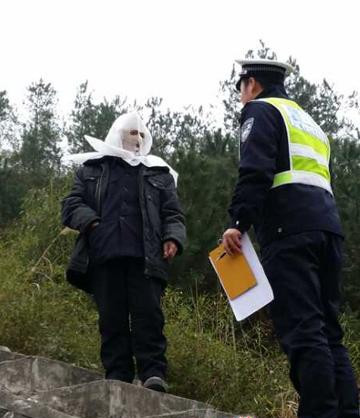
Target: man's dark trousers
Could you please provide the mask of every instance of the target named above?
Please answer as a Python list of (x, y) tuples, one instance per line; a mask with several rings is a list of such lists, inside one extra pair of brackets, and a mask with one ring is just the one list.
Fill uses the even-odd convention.
[(106, 372), (106, 378), (132, 382), (135, 375), (133, 355), (136, 361), (138, 376), (143, 383), (148, 377), (155, 376), (165, 378), (167, 362), (165, 357), (166, 345), (166, 340), (163, 334), (164, 319), (160, 304), (164, 288), (164, 283), (158, 279), (149, 277), (144, 275), (144, 263), (143, 258), (131, 257), (121, 257), (99, 265), (90, 266), (93, 293), (99, 312), (99, 328), (101, 336), (101, 359)]
[(359, 417), (358, 394), (355, 376), (346, 349), (342, 344), (343, 333), (338, 320), (340, 293), (340, 275), (342, 255), (342, 237), (322, 231), (310, 231), (283, 237), (262, 248), (262, 260), (265, 271), (274, 291), (274, 300), (270, 306), (270, 312), (280, 343), (290, 362), (290, 377), (300, 397), (298, 415), (302, 418), (352, 418)]

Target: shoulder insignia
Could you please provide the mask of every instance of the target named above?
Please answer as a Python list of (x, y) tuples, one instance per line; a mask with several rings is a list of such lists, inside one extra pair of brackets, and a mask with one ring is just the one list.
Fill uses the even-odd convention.
[(240, 142), (243, 143), (246, 141), (252, 129), (254, 122), (254, 118), (252, 117), (250, 118), (249, 118), (242, 124), (240, 134)]

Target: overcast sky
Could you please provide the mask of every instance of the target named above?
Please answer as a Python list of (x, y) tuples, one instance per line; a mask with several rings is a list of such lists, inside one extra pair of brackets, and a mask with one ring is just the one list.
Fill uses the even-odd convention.
[(0, 35), (1, 43), (0, 90), (6, 90), (13, 102), (20, 104), (24, 97), (26, 86), (42, 77), (53, 84), (59, 94), (61, 110), (70, 109), (79, 83), (87, 79), (99, 98), (106, 96), (110, 98), (117, 94), (142, 101), (151, 96), (162, 96), (169, 107), (176, 108), (190, 104), (195, 105), (215, 103), (219, 81), (228, 78), (234, 59), (242, 57), (248, 49), (257, 49), (260, 38), (278, 54), (278, 59), (285, 60), (291, 55), (297, 59), (303, 75), (313, 82), (321, 81), (324, 77), (342, 93), (349, 93), (353, 90), (360, 91), (359, 22), (358, 0), (327, 1), (323, 0), (299, 1), (279, 0), (104, 0), (0, 0)]

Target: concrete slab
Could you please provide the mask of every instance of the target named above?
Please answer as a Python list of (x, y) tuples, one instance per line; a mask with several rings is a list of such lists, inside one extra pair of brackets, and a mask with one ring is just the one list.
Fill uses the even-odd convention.
[(94, 381), (103, 378), (100, 374), (81, 368), (76, 367), (62, 362), (48, 359), (41, 357), (36, 357), (29, 356), (14, 360), (4, 361), (0, 363), (0, 374), (1, 378), (0, 385), (13, 393), (19, 395), (29, 395), (39, 391), (50, 390), (59, 387), (67, 386)]
[(30, 399), (24, 399), (16, 396), (8, 392), (0, 390), (0, 417), (3, 418), (81, 418), (79, 417), (73, 416), (54, 410), (47, 406)]
[(0, 362), (5, 361), (14, 360), (24, 358), (27, 356), (17, 353), (8, 351), (0, 350)]
[(167, 417), (206, 418), (235, 418), (233, 414), (228, 414), (215, 411), (212, 407), (206, 404), (168, 394), (159, 393), (119, 381), (104, 380), (86, 384), (63, 388), (55, 389), (50, 391), (39, 393), (32, 398), (53, 408), (66, 413), (88, 418), (122, 418)]
[(249, 415), (238, 416), (217, 411), (205, 403), (178, 397), (170, 394), (165, 394), (145, 389), (138, 385), (133, 385), (118, 381), (103, 380), (100, 374), (62, 362), (41, 357), (27, 356), (0, 350), (0, 418), (255, 418)]

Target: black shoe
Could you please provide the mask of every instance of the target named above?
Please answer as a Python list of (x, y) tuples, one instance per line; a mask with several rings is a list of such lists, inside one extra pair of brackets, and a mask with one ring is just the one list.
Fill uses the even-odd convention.
[(147, 389), (149, 389), (160, 392), (167, 392), (168, 388), (168, 386), (166, 382), (161, 378), (157, 376), (153, 376), (146, 379), (147, 380), (143, 383), (143, 387)]

